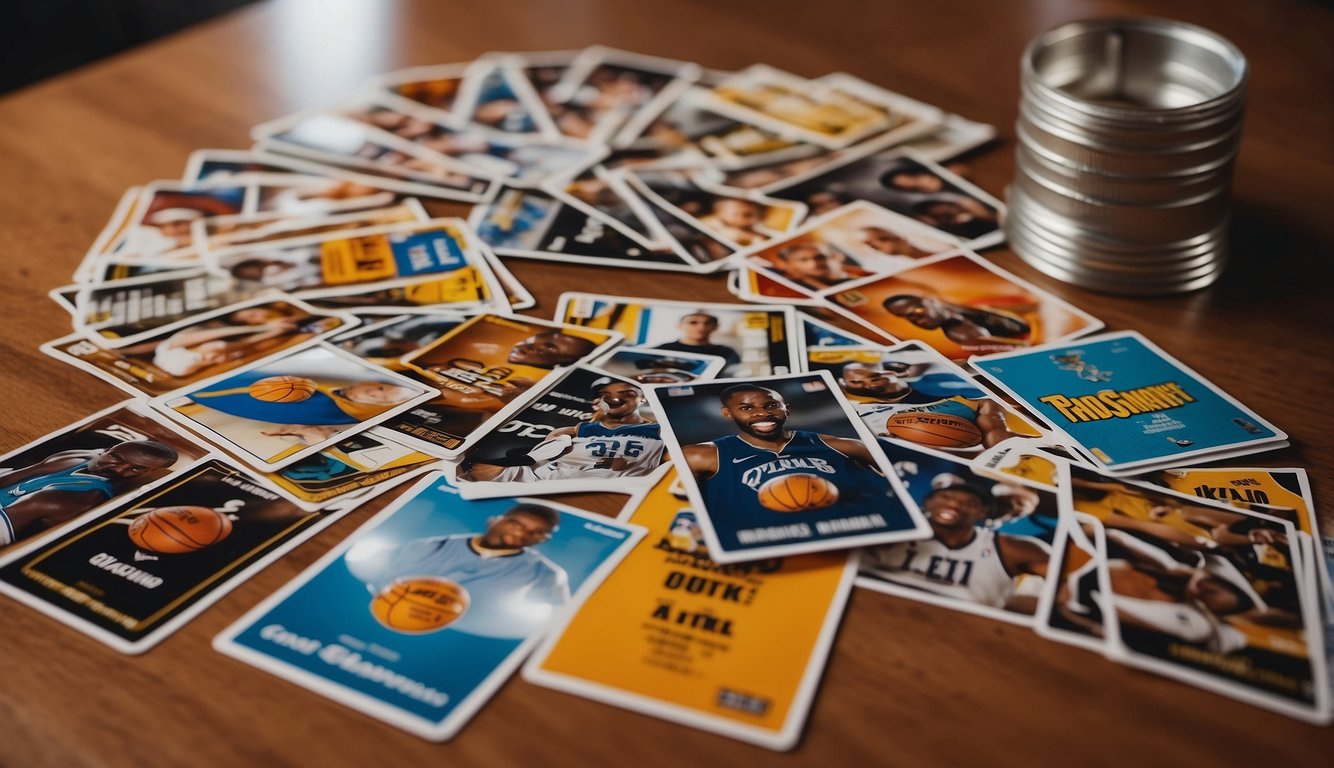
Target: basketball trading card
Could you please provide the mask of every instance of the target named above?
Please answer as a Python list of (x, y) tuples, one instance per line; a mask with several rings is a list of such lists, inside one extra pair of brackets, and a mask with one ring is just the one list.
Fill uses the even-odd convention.
[(194, 150), (188, 158), (181, 179), (186, 184), (197, 184), (201, 182), (219, 183), (225, 180), (234, 183), (261, 183), (270, 182), (283, 183), (296, 180), (313, 180), (319, 177), (298, 174), (279, 164), (258, 160), (250, 150), (222, 149), (206, 149)]
[(761, 378), (729, 379), (683, 385), (659, 385), (647, 390), (649, 404), (662, 420), (662, 434), (700, 520), (712, 559), (725, 563), (926, 538), (931, 530), (912, 497), (908, 495), (878, 443), (837, 392), (837, 386), (826, 371)]
[(831, 149), (842, 148), (875, 134), (893, 133), (899, 142), (928, 131), (943, 120), (943, 113), (933, 107), (883, 90), (851, 76), (839, 73), (811, 81), (764, 65), (752, 65), (712, 88), (704, 102), (705, 106), (727, 116), (781, 133), (795, 134), (804, 140)]
[(562, 136), (580, 140), (588, 140), (594, 128), (593, 112), (594, 105), (576, 101), (567, 103), (558, 101), (553, 96), (554, 90), (581, 52), (577, 50), (556, 51), (494, 54), (490, 55), (500, 60), (503, 66), (517, 74), (514, 84), (516, 93), (521, 94), (525, 104), (530, 96), (534, 97), (550, 117)]
[[(683, 90), (662, 112), (657, 115), (626, 148), (633, 150), (649, 151), (666, 154), (696, 147), (712, 155), (720, 162), (743, 162), (753, 155), (781, 151), (793, 145), (797, 140), (783, 139), (777, 134), (742, 123), (704, 108), (702, 103), (707, 91), (697, 84)], [(715, 147), (705, 146), (705, 141), (715, 141)]]
[(1064, 460), (1091, 466), (1091, 461), (1069, 447), (1058, 442), (1056, 437), (1049, 434), (1044, 437), (1022, 441), (1005, 441), (984, 450), (972, 458), (970, 463), (975, 472), (996, 479), (1012, 478), (1024, 482), (1034, 482), (1054, 486), (1058, 483), (1057, 464)]
[(598, 46), (583, 49), (572, 61), (550, 92), (552, 99), (560, 103), (577, 105), (583, 118), (589, 122), (588, 140), (623, 146), (634, 141), (646, 127), (701, 76), (698, 64), (650, 56)]
[(719, 376), (736, 377), (762, 376), (792, 372), (799, 364), (799, 339), (796, 333), (795, 312), (789, 307), (761, 307), (733, 304), (694, 303), (568, 292), (561, 295), (555, 316), (559, 321), (589, 328), (609, 329), (623, 334), (628, 344), (673, 352), (690, 352), (721, 357), (726, 363)]
[(621, 267), (685, 271), (694, 271), (694, 263), (670, 248), (652, 249), (605, 219), (565, 203), (544, 191), (511, 187), (501, 184), (494, 199), (490, 203), (474, 206), (470, 221), (479, 238), (500, 256), (608, 265)]
[(402, 357), (420, 349), (461, 325), (468, 319), (465, 315), (451, 313), (447, 314), (426, 314), (406, 315), (384, 319), (373, 325), (355, 329), (330, 340), (330, 344), (376, 365), (402, 373), (408, 373), (411, 369), (399, 361)]
[(206, 254), (206, 266), (217, 274), (229, 276), (244, 285), (277, 289), (305, 297), (353, 293), (428, 279), (456, 279), (475, 285), (471, 302), (475, 305), (503, 295), (503, 290), (480, 258), (475, 237), (462, 219), (443, 218), (371, 227), (351, 232), (326, 232), (290, 239), (275, 247), (260, 245)]
[(851, 587), (856, 557), (846, 552), (816, 553), (722, 567), (708, 557), (695, 514), (687, 502), (670, 494), (671, 476), (661, 479), (627, 519), (648, 529), (648, 537), (636, 546), (601, 587), (563, 625), (555, 627), (524, 668), (524, 677), (530, 682), (773, 749), (790, 750), (798, 741)]
[(0, 456), (0, 548), (61, 526), (112, 501), (130, 496), (149, 484), (180, 472), (184, 467), (208, 453), (208, 449), (176, 427), (156, 417), (142, 403), (128, 401), (106, 409)]
[[(766, 290), (775, 284), (789, 290), (776, 292), (778, 299), (793, 294), (811, 297), (854, 280), (872, 275), (897, 272), (927, 257), (959, 247), (960, 241), (956, 238), (871, 203), (858, 201), (841, 207), (808, 222), (791, 234), (742, 251), (734, 258), (744, 260), (770, 279), (764, 283), (742, 282), (761, 296), (770, 297)], [(750, 299), (743, 291), (742, 298)]]
[(1007, 440), (1040, 438), (1044, 433), (999, 399), (983, 389), (966, 372), (920, 342), (907, 342), (890, 347), (874, 346), (806, 349), (807, 371), (827, 370), (864, 424), (878, 437), (901, 441), (915, 448), (939, 451), (966, 458)]
[(695, 267), (696, 272), (713, 272), (729, 265), (727, 258), (737, 250), (734, 246), (713, 233), (706, 230), (679, 214), (659, 196), (655, 194), (635, 174), (615, 173), (633, 193), (643, 199), (657, 226), (666, 233), (668, 243), (672, 250)]
[(1031, 627), (1048, 572), (1059, 515), (1058, 498), (1054, 487), (1043, 488), (987, 479), (973, 473), (965, 463), (951, 457), (919, 451), (898, 443), (882, 445), (905, 487), (925, 516), (933, 532), (929, 539), (868, 547), (861, 555), (859, 586)]
[(392, 160), (393, 164), (377, 163), (369, 159), (313, 149), (275, 139), (260, 139), (250, 150), (258, 160), (288, 167), (297, 173), (321, 176), (346, 183), (350, 189), (364, 188), (404, 195), (474, 203), (484, 199), (491, 180), (463, 172), (462, 168), (446, 168), (434, 160), (418, 158), (380, 146), (372, 146), (368, 150), (382, 159)]
[(272, 597), (268, 598), (215, 638), (215, 649), (420, 737), (440, 741), (451, 738), (510, 676), (550, 624), (585, 599), (644, 534), (643, 529), (566, 506), (522, 499), (466, 500), (439, 473), (428, 476)]
[(150, 398), (173, 393), (198, 382), (282, 352), (303, 348), (355, 325), (358, 321), (349, 314), (323, 312), (296, 300), (260, 299), (195, 316), (195, 323), (173, 331), (160, 332), (135, 345), (106, 349), (77, 333), (40, 346), (42, 352), (92, 374), (136, 396)]
[(413, 221), (425, 221), (431, 218), (416, 199), (410, 198), (396, 205), (316, 215), (297, 215), (284, 211), (269, 211), (252, 214), (202, 219), (195, 222), (192, 235), (195, 249), (206, 264), (234, 252), (264, 248), (278, 248), (291, 241), (301, 242), (308, 238), (334, 232), (350, 237), (360, 230)]
[(196, 315), (251, 299), (267, 290), (255, 285), (245, 286), (230, 277), (215, 275), (200, 268), (157, 275), (149, 275), (83, 285), (75, 299), (74, 330), (96, 340), (100, 346), (115, 348), (139, 343), (159, 332), (177, 329), (193, 322)]
[(407, 377), (367, 363), (334, 347), (321, 345), (266, 359), (239, 370), (199, 382), (182, 393), (153, 399), (152, 407), (217, 443), (260, 471), (272, 471), (302, 459), (434, 397), (438, 392)]
[(626, 237), (651, 250), (667, 241), (667, 234), (650, 211), (647, 204), (630, 190), (623, 179), (599, 165), (588, 169), (571, 178), (549, 181), (541, 186), (542, 190), (559, 201), (586, 213), (592, 218), (602, 221)]
[(1246, 508), (1281, 507), (1294, 511), (1294, 524), (1303, 532), (1312, 536), (1319, 536), (1319, 524), (1306, 470), (1299, 468), (1217, 467), (1203, 468), (1185, 468), (1175, 467), (1137, 475), (1136, 480), (1168, 488), (1181, 493)]
[(398, 483), (409, 474), (425, 471), (438, 462), (437, 458), (405, 446), (372, 429), (354, 435), (279, 470), (265, 475), (266, 479), (305, 509), (318, 509), (336, 504), (346, 506), (350, 501), (362, 502), (371, 493)]
[(1096, 518), (1071, 510), (1062, 515), (1053, 544), (1049, 572), (1034, 620), (1034, 629), (1042, 637), (1104, 654), (1108, 648), (1105, 596), (1110, 592), (1105, 576), (1099, 565), (1106, 557), (1105, 531)]
[(1316, 601), (1310, 599), (1314, 573), (1303, 567), (1293, 524), (1275, 517), (1139, 483), (1130, 483), (1077, 466), (1068, 466), (1069, 480), (1060, 490), (1075, 510), (1098, 517), (1105, 530), (1108, 557), (1099, 565), (1109, 589), (1105, 599), (1110, 658), (1310, 722), (1325, 723), (1331, 718), (1322, 625)]
[(972, 360), (977, 370), (1086, 451), (1103, 470), (1118, 475), (1216, 458), (1220, 452), (1255, 452), (1271, 449), (1287, 435), (1135, 332), (1121, 332)]
[(1076, 307), (965, 250), (925, 258), (897, 272), (855, 280), (821, 292), (835, 310), (868, 329), (895, 340), (920, 340), (956, 362), (973, 357), (1066, 340), (1101, 329), (1102, 322)]
[(644, 384), (675, 383), (708, 380), (716, 377), (726, 363), (722, 357), (684, 352), (665, 353), (656, 349), (640, 347), (617, 347), (604, 356), (593, 361), (590, 365), (606, 372)]
[(0, 560), (0, 591), (126, 654), (138, 654), (155, 645), (240, 583), (336, 519), (339, 513), (305, 512), (266, 487), (262, 481), (218, 459), (207, 459), (57, 536), (21, 548)]
[(626, 492), (653, 484), (666, 460), (660, 426), (637, 383), (577, 364), (567, 370), (523, 407), (478, 440), (464, 454), (452, 478), (465, 498), (508, 496), (520, 491), (529, 494), (607, 490)]
[(468, 67), (468, 63), (416, 67), (399, 70), (373, 77), (366, 81), (362, 90), (372, 94), (387, 105), (396, 106), (403, 110), (413, 109), (429, 115), (431, 119), (446, 124), (461, 127), (466, 121), (453, 111)]
[(800, 224), (807, 212), (803, 204), (763, 196), (758, 193), (715, 187), (685, 171), (639, 170), (629, 174), (633, 186), (639, 189), (650, 203), (665, 210), (692, 227), (706, 232), (736, 251), (760, 245), (788, 235)]
[(478, 315), (401, 359), (413, 377), (438, 391), (435, 397), (385, 422), (383, 426), (409, 445), (444, 458), (455, 458), (492, 427), (506, 420), (559, 369), (584, 360), (620, 342), (620, 334), (555, 324), (526, 318)]
[(1005, 237), (999, 226), (1006, 209), (1002, 202), (944, 168), (907, 150), (885, 153), (881, 144), (869, 142), (866, 147), (844, 154), (832, 163), (827, 163), (804, 174), (761, 187), (761, 191), (773, 196), (807, 203), (813, 217), (858, 200), (870, 202), (961, 239), (971, 248), (980, 249), (1001, 243)]
[(506, 65), (505, 58), (484, 56), (468, 65), (460, 91), (453, 109), (465, 125), (469, 122), (503, 134), (523, 135), (556, 139), (560, 134), (547, 111), (533, 99), (533, 91), (514, 68)]
[(802, 313), (797, 316), (808, 356), (812, 348), (847, 346), (875, 346), (872, 341), (856, 334), (807, 314)]
[(196, 259), (191, 232), (193, 222), (207, 217), (248, 213), (254, 210), (256, 193), (254, 185), (206, 184), (193, 186), (174, 181), (155, 181), (145, 185), (134, 208), (135, 214), (123, 233), (122, 242), (115, 255), (120, 259), (163, 264), (175, 263), (190, 266)]

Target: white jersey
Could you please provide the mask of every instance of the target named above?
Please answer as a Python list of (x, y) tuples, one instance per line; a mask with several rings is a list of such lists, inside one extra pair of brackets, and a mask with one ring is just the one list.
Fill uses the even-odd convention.
[(579, 424), (575, 436), (566, 438), (569, 442), (569, 449), (550, 461), (529, 467), (509, 467), (495, 478), (495, 482), (528, 482), (541, 480), (592, 479), (646, 476), (662, 464), (665, 446), (660, 436), (660, 425), (656, 423), (625, 425), (613, 428), (594, 422)]
[(997, 546), (997, 534), (990, 529), (976, 528), (970, 542), (957, 549), (951, 549), (937, 539), (898, 543), (869, 549), (862, 568), (892, 583), (915, 588), (934, 594), (976, 604), (1002, 608), (1015, 589), (1015, 576), (1004, 567)]

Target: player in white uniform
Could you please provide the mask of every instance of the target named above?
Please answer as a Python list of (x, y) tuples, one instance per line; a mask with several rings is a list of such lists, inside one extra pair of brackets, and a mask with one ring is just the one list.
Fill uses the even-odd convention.
[(639, 410), (643, 402), (642, 392), (632, 384), (603, 376), (591, 385), (595, 416), (590, 422), (554, 430), (541, 442), (517, 460), (531, 460), (521, 465), (501, 467), (482, 460), (475, 461), (464, 479), (499, 482), (529, 482), (541, 480), (634, 477), (648, 475), (660, 466), (663, 460), (665, 445), (660, 436), (660, 424), (644, 417)]
[(520, 502), (503, 514), (489, 519), (486, 532), (417, 539), (393, 548), (386, 548), (372, 540), (349, 551), (345, 561), (352, 574), (367, 585), (372, 594), (377, 594), (402, 578), (425, 577), (449, 578), (466, 590), (471, 600), (467, 612), (450, 626), (454, 629), (487, 636), (520, 637), (541, 626), (554, 610), (570, 600), (569, 581), (565, 570), (532, 548), (550, 538), (560, 519), (557, 510), (538, 504)]
[[(869, 549), (862, 568), (887, 581), (966, 602), (1031, 614), (1036, 608), (1036, 589), (1045, 575), (1050, 553), (1048, 546), (1039, 539), (997, 533), (980, 526), (987, 516), (988, 500), (984, 492), (972, 485), (956, 484), (932, 489), (921, 505), (934, 534), (931, 539), (887, 545)], [(1026, 584), (1022, 594), (1015, 594), (1020, 576), (1033, 580)]]

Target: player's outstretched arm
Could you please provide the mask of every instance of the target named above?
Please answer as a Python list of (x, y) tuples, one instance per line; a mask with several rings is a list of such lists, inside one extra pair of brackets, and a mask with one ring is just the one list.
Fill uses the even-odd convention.
[(699, 443), (688, 445), (683, 448), (688, 465), (692, 473), (698, 478), (704, 478), (711, 477), (717, 473), (719, 464), (717, 446), (712, 443)]

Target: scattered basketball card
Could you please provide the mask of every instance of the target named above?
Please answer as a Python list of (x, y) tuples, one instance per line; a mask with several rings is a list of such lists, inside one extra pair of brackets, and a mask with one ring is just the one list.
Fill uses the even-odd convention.
[(1315, 573), (1305, 565), (1293, 523), (1276, 517), (1102, 474), (1081, 467), (1065, 465), (1061, 485), (1062, 503), (1098, 519), (1105, 531), (1107, 558), (1098, 565), (1108, 589), (1105, 600), (1109, 658), (1311, 722), (1326, 723), (1331, 719), (1330, 692)]
[(845, 346), (873, 346), (874, 342), (853, 332), (802, 312), (798, 317), (804, 343), (808, 354), (812, 348), (819, 348)]
[(722, 357), (678, 351), (666, 352), (645, 347), (618, 347), (590, 363), (595, 368), (644, 384), (677, 383), (715, 378), (726, 363)]
[(118, 259), (168, 266), (194, 266), (198, 256), (193, 246), (192, 227), (194, 222), (207, 217), (248, 213), (255, 209), (257, 191), (254, 185), (234, 185), (226, 182), (190, 185), (175, 181), (156, 181), (145, 184), (133, 209), (134, 213), (120, 237), (120, 242), (110, 245)]
[(438, 122), (458, 126), (464, 123), (453, 110), (467, 70), (467, 63), (459, 63), (408, 68), (373, 77), (365, 83), (364, 90), (388, 104), (399, 106), (403, 110), (416, 110)]
[(410, 372), (409, 368), (400, 361), (403, 356), (413, 353), (461, 325), (467, 320), (467, 316), (454, 313), (431, 313), (382, 318), (377, 322), (369, 323), (330, 340), (330, 344), (376, 365), (399, 372)]
[(629, 189), (623, 177), (612, 173), (602, 165), (596, 165), (571, 178), (558, 178), (544, 183), (541, 189), (557, 200), (588, 214), (591, 220), (603, 222), (631, 240), (651, 250), (663, 250), (658, 246), (666, 242), (667, 236), (650, 211), (647, 204)]
[(816, 299), (821, 292), (870, 275), (897, 272), (929, 256), (956, 248), (962, 243), (958, 238), (869, 202), (857, 201), (835, 209), (803, 225), (791, 234), (741, 251), (735, 258), (753, 268), (751, 279), (741, 281), (742, 298), (759, 300), (789, 297), (794, 294)]
[(690, 227), (705, 232), (735, 251), (758, 246), (786, 236), (798, 227), (806, 215), (806, 205), (792, 201), (767, 197), (759, 193), (717, 186), (688, 171), (640, 169), (629, 172), (627, 177), (633, 188), (651, 204), (665, 210)]
[(117, 347), (140, 343), (155, 333), (184, 327), (194, 321), (195, 315), (252, 299), (266, 289), (255, 285), (245, 286), (227, 276), (218, 276), (200, 268), (83, 284), (75, 299), (74, 330), (96, 340), (101, 347)]
[(147, 485), (175, 474), (210, 451), (180, 429), (156, 416), (143, 403), (128, 401), (103, 410), (84, 419), (13, 450), (0, 457), (0, 548), (61, 526), (112, 501), (134, 495)]
[(554, 101), (578, 106), (580, 114), (589, 124), (586, 136), (588, 140), (619, 145), (629, 144), (643, 132), (647, 126), (700, 77), (700, 67), (696, 64), (597, 46), (583, 49), (573, 60), (549, 93)]
[(707, 108), (738, 120), (785, 134), (795, 135), (806, 141), (832, 149), (844, 147), (875, 134), (893, 132), (898, 142), (929, 131), (945, 117), (935, 108), (878, 88), (848, 75), (835, 74), (811, 81), (764, 65), (752, 65), (712, 88), (703, 103)]
[(955, 361), (1071, 339), (1101, 329), (1102, 322), (1074, 306), (965, 250), (927, 257), (899, 271), (854, 280), (819, 293), (834, 309), (858, 324), (893, 340), (920, 340)]
[(690, 352), (721, 357), (727, 362), (720, 375), (731, 377), (760, 376), (793, 371), (799, 363), (799, 339), (796, 334), (795, 313), (791, 308), (759, 307), (747, 305), (698, 303), (565, 292), (561, 297), (555, 316), (560, 321), (590, 328), (609, 329), (623, 334), (628, 344), (672, 352)]
[(240, 583), (332, 521), (338, 515), (305, 512), (267, 488), (261, 480), (222, 461), (209, 458), (57, 536), (21, 548), (0, 560), (0, 591), (127, 654), (146, 651)]
[(1031, 626), (1047, 578), (1060, 507), (1055, 489), (987, 479), (972, 472), (966, 463), (950, 457), (919, 451), (897, 443), (883, 446), (906, 489), (923, 512), (933, 533), (929, 539), (868, 547), (863, 551), (858, 586), (1024, 625)]
[(931, 530), (872, 435), (837, 392), (837, 386), (826, 371), (775, 377), (723, 380), (675, 386), (660, 385), (648, 390), (650, 405), (663, 421), (662, 433), (701, 523), (713, 560), (724, 563), (925, 538)]
[(555, 371), (605, 351), (620, 340), (619, 334), (561, 325), (527, 318), (480, 314), (400, 360), (412, 377), (436, 389), (436, 397), (387, 421), (383, 426), (396, 434), (396, 438), (423, 451), (445, 458), (455, 458), (492, 427), (501, 423), (526, 403), (534, 390), (555, 375)]
[(424, 479), (287, 586), (256, 607), (214, 640), (217, 650), (422, 737), (438, 741), (451, 738), (508, 678), (553, 620), (582, 602), (643, 534), (643, 529), (562, 505), (521, 499), (467, 501), (439, 474)]
[(967, 457), (1011, 439), (1030, 440), (1043, 436), (1043, 432), (995, 396), (980, 387), (972, 376), (921, 342), (906, 342), (892, 346), (852, 346), (806, 349), (807, 369), (828, 371), (863, 422), (877, 436), (924, 448)]
[(513, 187), (502, 184), (491, 202), (476, 206), (470, 219), (480, 238), (500, 256), (674, 271), (694, 271), (694, 263), (665, 246), (652, 247), (606, 218), (568, 204), (544, 191)]
[(591, 368), (576, 365), (567, 370), (521, 409), (483, 435), (464, 454), (452, 479), (466, 499), (505, 496), (520, 492), (531, 494), (607, 490), (627, 493), (652, 483), (667, 460), (657, 418), (647, 405), (641, 385)]
[(808, 205), (811, 215), (819, 215), (858, 200), (872, 203), (960, 239), (969, 247), (978, 250), (1003, 242), (1004, 234), (1000, 227), (1006, 209), (1002, 202), (941, 166), (907, 150), (885, 153), (883, 144), (868, 142), (864, 148), (855, 148), (835, 160), (804, 173), (761, 187), (762, 191), (773, 196), (803, 202)]
[(691, 504), (669, 492), (673, 477), (663, 477), (627, 519), (649, 531), (603, 585), (561, 626), (555, 627), (524, 668), (524, 677), (534, 683), (777, 750), (795, 747), (815, 693), (855, 573), (855, 556), (845, 552), (806, 554), (721, 570), (708, 554)]
[(45, 344), (39, 349), (48, 355), (93, 374), (131, 394), (149, 398), (170, 394), (199, 382), (282, 352), (303, 348), (356, 325), (356, 319), (348, 314), (323, 312), (297, 300), (260, 299), (195, 316), (194, 323), (172, 331), (159, 332), (134, 345), (107, 349), (77, 333)]
[(351, 436), (312, 455), (265, 475), (266, 479), (304, 509), (315, 510), (336, 504), (344, 506), (361, 502), (417, 473), (424, 472), (439, 462), (437, 458), (405, 446), (374, 430), (368, 430)]
[(418, 221), (428, 221), (431, 217), (414, 197), (394, 205), (359, 208), (337, 213), (323, 213), (311, 215), (296, 215), (288, 209), (197, 220), (193, 225), (192, 234), (194, 245), (202, 261), (218, 260), (232, 253), (253, 250), (280, 248), (289, 243), (296, 244), (330, 233), (339, 233), (345, 236), (355, 235), (360, 230)]
[(325, 344), (265, 360), (247, 368), (202, 382), (180, 394), (153, 399), (154, 408), (219, 444), (261, 471), (272, 471), (302, 459), (436, 396), (438, 391), (402, 375), (368, 364), (352, 355)]
[(1120, 475), (1187, 463), (1268, 450), (1285, 443), (1285, 434), (1136, 332), (1120, 332), (970, 361), (976, 369), (1084, 450), (1100, 468), (1112, 474)]

